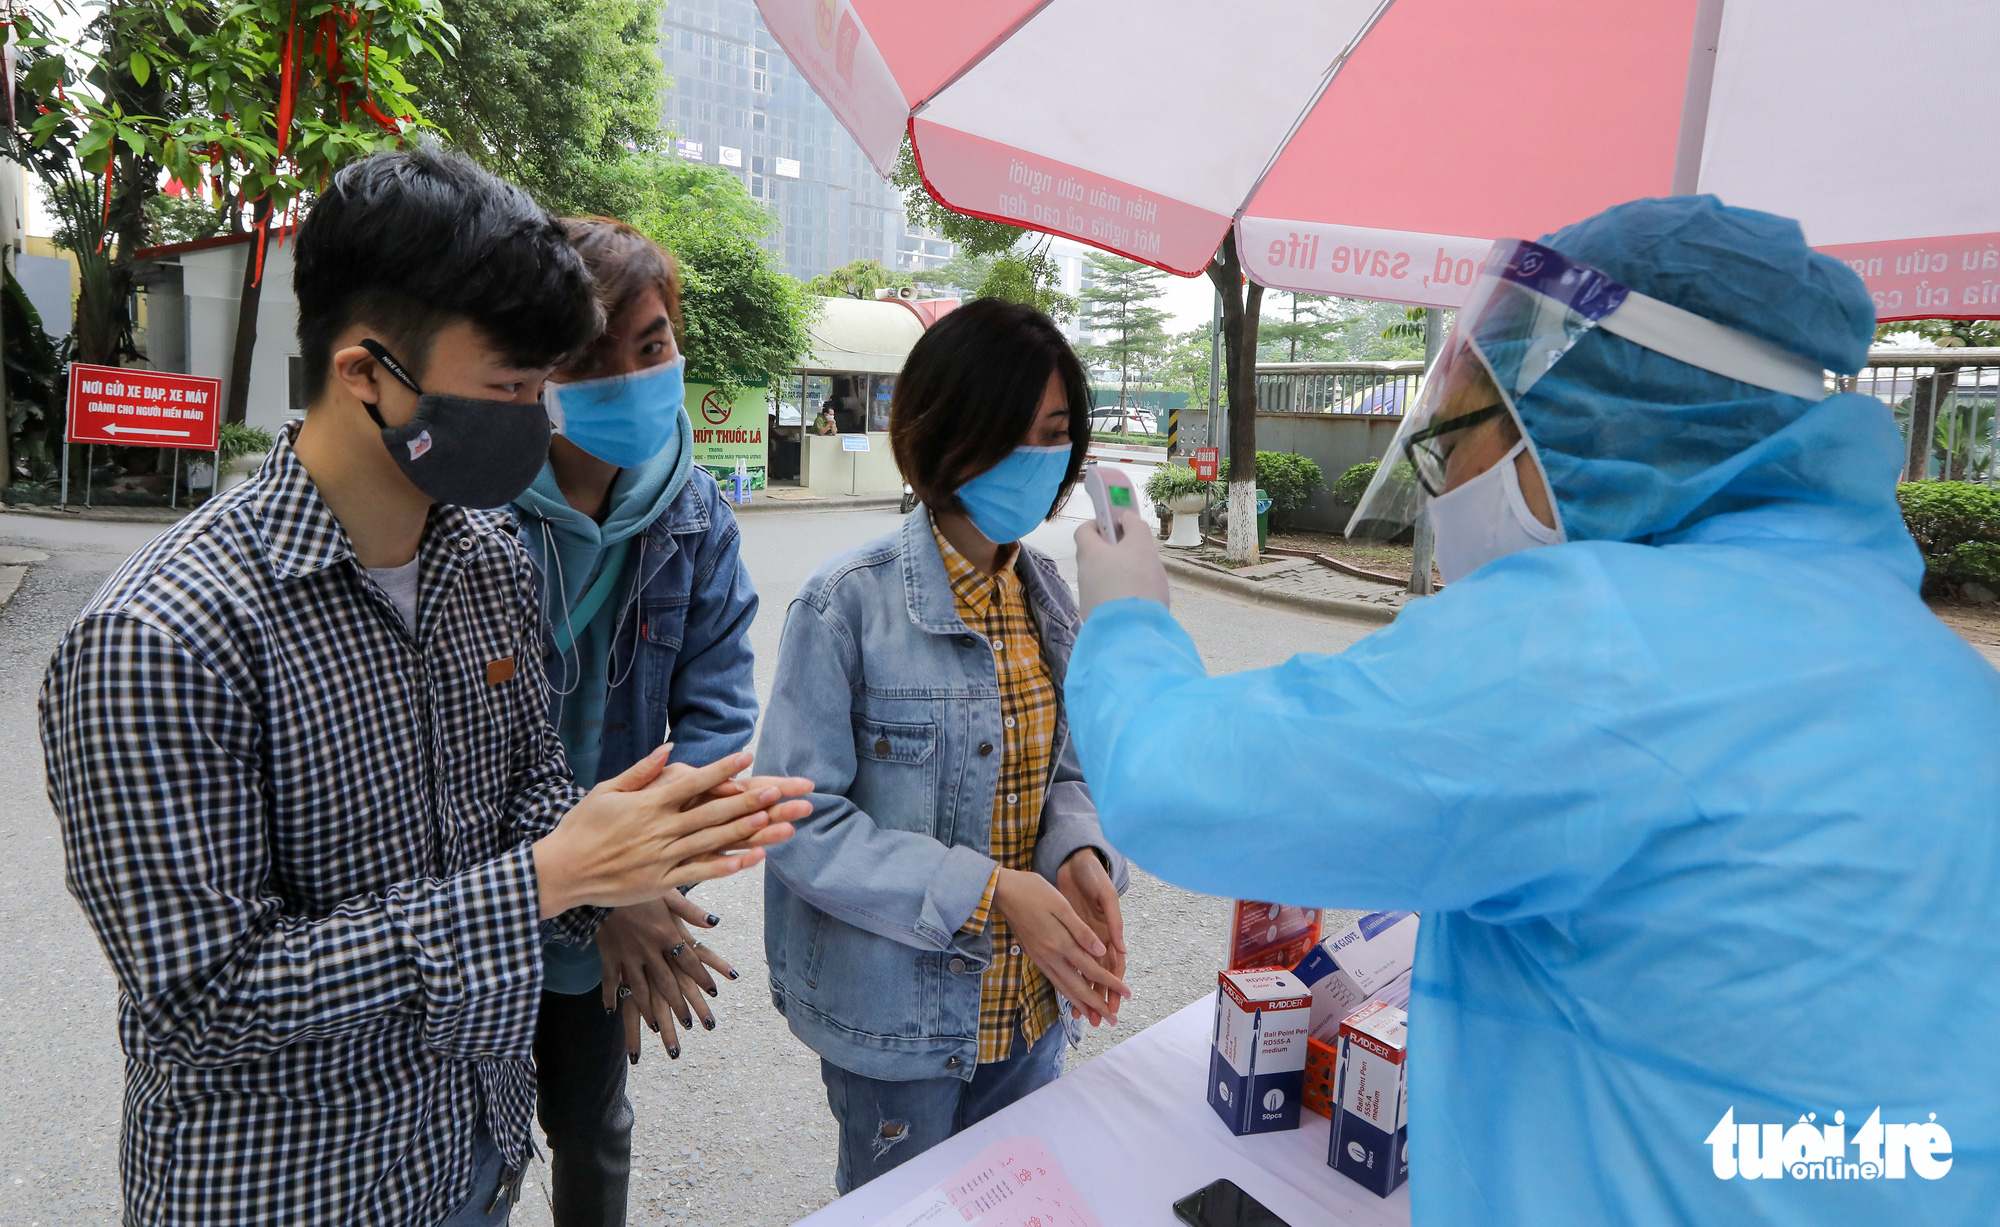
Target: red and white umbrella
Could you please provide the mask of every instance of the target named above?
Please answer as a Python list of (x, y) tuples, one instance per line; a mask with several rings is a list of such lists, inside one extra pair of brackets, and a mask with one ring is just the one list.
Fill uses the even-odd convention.
[(2000, 5), (1988, 0), (1929, 0), (1919, 7), (1863, 0), (903, 0), (757, 0), (770, 31), (879, 170), (888, 175), (907, 129), (930, 191), (953, 209), (1083, 241), (1184, 275), (1200, 272), (1232, 223), (1246, 272), (1268, 287), (1446, 307), (1459, 305), (1492, 238), (1536, 236), (1630, 198), (1697, 191), (1801, 220), (1809, 240), (1864, 275), (1883, 319), (2000, 315), (2000, 160), (1981, 155), (2000, 36)]

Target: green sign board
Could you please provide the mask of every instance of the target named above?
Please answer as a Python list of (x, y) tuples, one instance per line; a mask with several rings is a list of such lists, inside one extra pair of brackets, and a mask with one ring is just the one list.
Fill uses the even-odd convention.
[(686, 404), (693, 428), (693, 461), (708, 469), (717, 480), (724, 483), (740, 463), (747, 470), (753, 490), (766, 487), (767, 388), (762, 384), (743, 387), (732, 403), (713, 385), (690, 381), (686, 388)]

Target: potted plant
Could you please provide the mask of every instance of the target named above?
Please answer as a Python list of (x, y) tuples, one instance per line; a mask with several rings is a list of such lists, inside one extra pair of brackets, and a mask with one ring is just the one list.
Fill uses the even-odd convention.
[(1190, 463), (1175, 461), (1157, 467), (1147, 481), (1145, 492), (1155, 503), (1164, 504), (1173, 514), (1172, 532), (1167, 541), (1168, 545), (1183, 548), (1198, 546), (1201, 542), (1197, 517), (1206, 506), (1212, 482), (1202, 481)]
[(221, 477), (215, 492), (219, 493), (246, 480), (257, 471), (275, 440), (268, 431), (241, 423), (231, 422), (223, 425), (218, 436)]

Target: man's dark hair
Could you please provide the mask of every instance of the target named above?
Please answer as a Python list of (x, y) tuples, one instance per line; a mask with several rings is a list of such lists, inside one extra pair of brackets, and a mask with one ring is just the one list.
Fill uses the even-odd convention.
[(525, 191), (488, 173), (461, 155), (421, 146), (371, 156), (340, 169), (302, 224), (295, 242), (294, 288), (299, 310), (298, 334), (307, 386), (314, 399), (324, 390), (336, 338), (356, 323), (364, 323), (421, 380), (436, 332), (459, 319), (468, 320), (508, 361), (525, 368), (548, 366), (592, 343), (604, 325), (590, 276), (565, 232)]
[(1068, 471), (1049, 512), (1063, 504), (1081, 475), (1089, 443), (1088, 420), (1090, 394), (1084, 368), (1054, 322), (1033, 307), (992, 298), (977, 299), (942, 317), (915, 342), (894, 388), (890, 424), (892, 449), (904, 478), (927, 507), (961, 511), (955, 491), (968, 480), (994, 466), (1022, 444), (1033, 424), (1052, 371), (1064, 387), (1070, 411), (1071, 456)]

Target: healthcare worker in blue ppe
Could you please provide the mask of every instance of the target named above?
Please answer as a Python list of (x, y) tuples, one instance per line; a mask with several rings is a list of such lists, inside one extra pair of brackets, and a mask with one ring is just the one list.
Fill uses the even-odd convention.
[(1138, 864), (1184, 887), (1226, 896), (1425, 913), (1411, 1002), (1409, 1167), (1416, 1223), (1991, 1224), (2000, 1188), (2000, 676), (1920, 602), (1921, 563), (1893, 497), (1902, 452), (1889, 410), (1871, 397), (1826, 393), (1823, 370), (1852, 373), (1864, 363), (1874, 324), (1869, 295), (1849, 268), (1808, 248), (1795, 222), (1697, 197), (1630, 202), (1533, 243), (1500, 242), (1352, 526), (1388, 533), (1428, 506), (1446, 588), (1344, 653), (1211, 678), (1173, 617), (1150, 536), (1131, 522), (1115, 545), (1087, 524), (1077, 536), (1085, 621), (1065, 683), (1070, 721), (1105, 833)]

